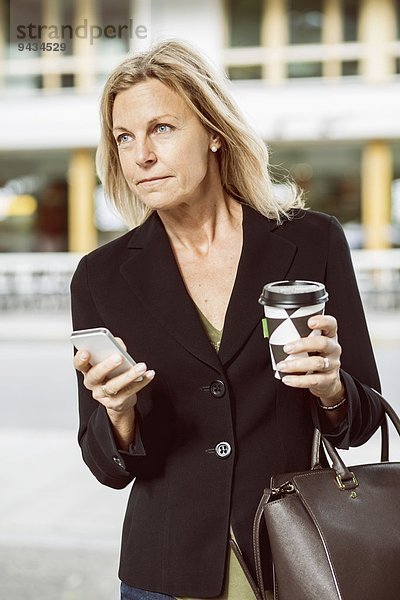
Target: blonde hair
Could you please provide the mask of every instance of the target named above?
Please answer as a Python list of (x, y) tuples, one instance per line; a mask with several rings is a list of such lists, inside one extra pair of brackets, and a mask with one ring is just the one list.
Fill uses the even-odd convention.
[(198, 117), (205, 128), (219, 137), (221, 145), (218, 155), (221, 180), (224, 191), (240, 202), (250, 205), (260, 213), (279, 222), (284, 218), (289, 218), (292, 210), (303, 206), (302, 198), (294, 183), (287, 180), (285, 194), (278, 193), (274, 185), (268, 164), (269, 160), (267, 147), (259, 136), (252, 131), (232, 99), (228, 90), (227, 77), (219, 76), (200, 54), (186, 42), (178, 40), (165, 40), (146, 50), (126, 59), (115, 69), (106, 82), (101, 101), (101, 137), (96, 156), (97, 171), (107, 196), (130, 227), (141, 224), (153, 211), (140, 201), (129, 187), (122, 172), (117, 145), (112, 133), (113, 125), (112, 116), (114, 101), (117, 94), (148, 78), (157, 79), (179, 94)]

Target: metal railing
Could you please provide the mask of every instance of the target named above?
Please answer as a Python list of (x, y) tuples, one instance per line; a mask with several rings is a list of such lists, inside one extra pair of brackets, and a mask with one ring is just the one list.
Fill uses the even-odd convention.
[(365, 308), (370, 310), (381, 311), (397, 311), (400, 307), (400, 249), (392, 249), (388, 250), (353, 250), (352, 256), (358, 284)]
[[(0, 253), (0, 313), (65, 313), (69, 311), (70, 304), (69, 293), (70, 281), (81, 255), (72, 253)], [(367, 310), (392, 313), (400, 308), (400, 248), (389, 250), (353, 250), (352, 255), (357, 279), (364, 305)]]
[(69, 295), (69, 287), (72, 275), (76, 267), (81, 255), (72, 253), (6, 253), (0, 255), (0, 313), (36, 312), (41, 313), (47, 312), (60, 313), (69, 311), (70, 304)]

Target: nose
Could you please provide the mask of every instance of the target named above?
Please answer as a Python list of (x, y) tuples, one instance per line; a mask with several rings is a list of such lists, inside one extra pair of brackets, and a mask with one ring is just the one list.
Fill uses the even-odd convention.
[(135, 161), (138, 166), (145, 167), (153, 164), (156, 160), (156, 156), (151, 146), (145, 138), (144, 140), (136, 140), (135, 155)]

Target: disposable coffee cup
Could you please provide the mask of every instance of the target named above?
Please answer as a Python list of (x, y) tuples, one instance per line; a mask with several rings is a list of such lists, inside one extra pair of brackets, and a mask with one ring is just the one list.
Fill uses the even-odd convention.
[[(277, 379), (281, 379), (281, 375), (275, 365), (289, 357), (282, 348), (288, 343), (312, 335), (322, 334), (317, 330), (311, 330), (307, 324), (310, 317), (317, 315), (324, 314), (325, 304), (328, 299), (328, 294), (323, 284), (318, 282), (299, 280), (286, 280), (266, 284), (258, 301), (264, 306), (265, 319), (263, 320), (264, 334), (268, 338), (272, 364)], [(306, 357), (310, 355), (306, 352), (295, 355), (299, 357)]]

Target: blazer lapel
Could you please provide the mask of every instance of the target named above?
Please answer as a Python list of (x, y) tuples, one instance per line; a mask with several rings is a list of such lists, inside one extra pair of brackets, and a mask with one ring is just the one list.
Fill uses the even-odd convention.
[(297, 250), (297, 246), (273, 232), (277, 229), (276, 222), (268, 220), (248, 206), (243, 205), (243, 247), (236, 278), (226, 315), (222, 340), (219, 352), (219, 358), (223, 364), (227, 363), (242, 347), (264, 315), (263, 308), (258, 302), (263, 286), (268, 282), (285, 279), (287, 273), (292, 263)]
[(164, 329), (192, 354), (218, 371), (221, 371), (221, 363), (204, 330), (195, 306), (186, 289), (172, 251), (165, 228), (157, 214), (153, 213), (145, 223), (134, 231), (129, 243), (133, 256), (121, 265), (121, 273), (128, 283), (130, 287), (146, 308), (152, 313), (155, 323), (159, 323), (161, 336)]

